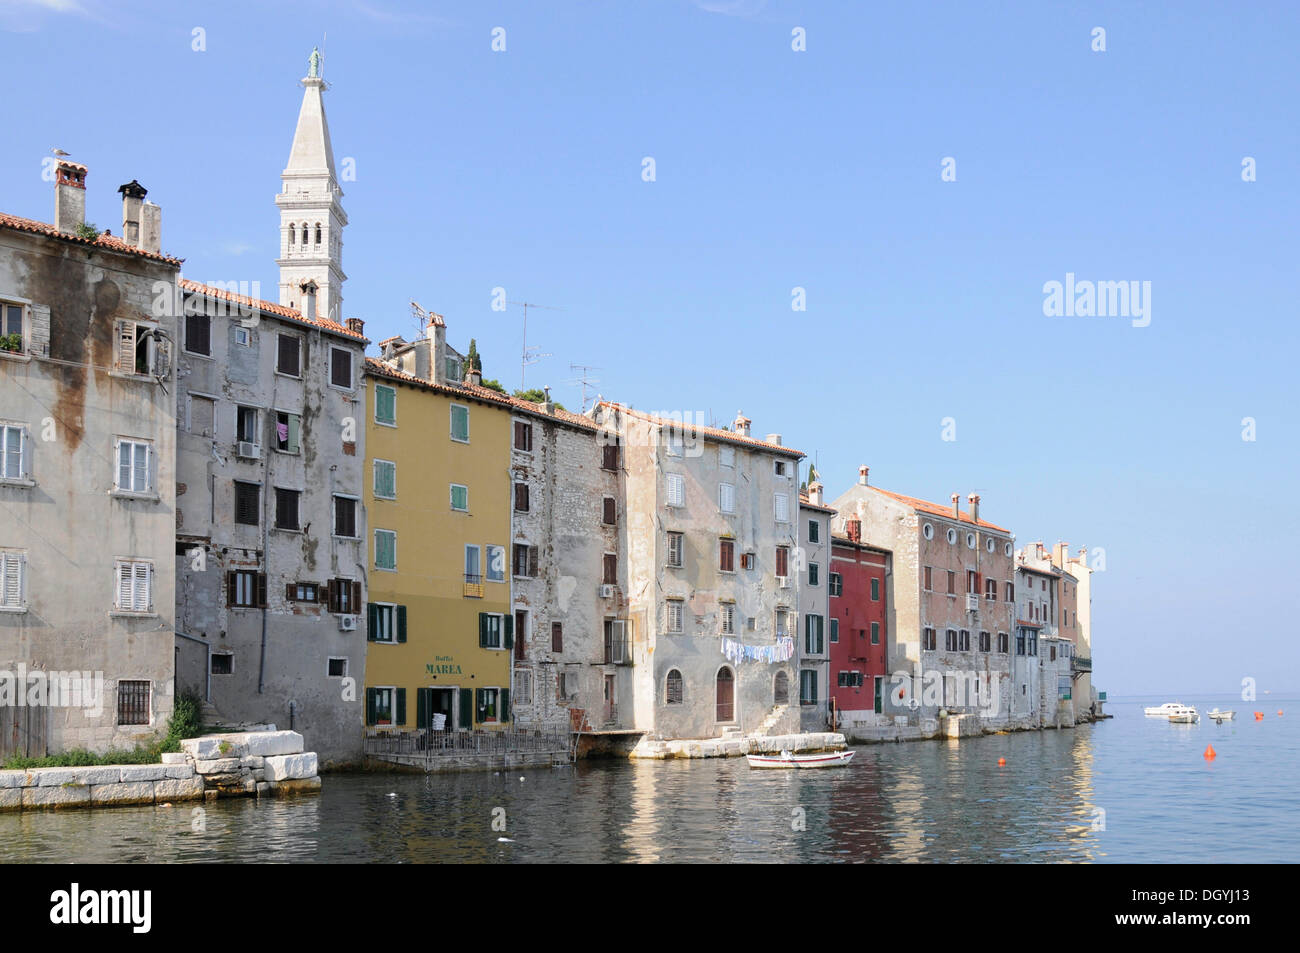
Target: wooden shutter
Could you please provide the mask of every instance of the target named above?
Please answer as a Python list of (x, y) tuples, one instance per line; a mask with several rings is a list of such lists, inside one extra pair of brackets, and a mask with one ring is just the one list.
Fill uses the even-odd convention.
[(135, 370), (135, 335), (136, 327), (134, 322), (120, 321), (117, 324), (117, 339), (118, 343), (117, 360), (117, 370), (133, 374)]
[(366, 724), (372, 727), (375, 723), (377, 690), (372, 688), (366, 688)]
[(292, 583), (286, 584), (286, 601), (296, 601), (297, 592), (296, 589), (296, 584)]
[(459, 727), (466, 730), (473, 729), (473, 697), (470, 689), (466, 688), (459, 688), (459, 706), (460, 710)]
[(562, 632), (562, 622), (552, 622), (551, 637), (551, 643), (552, 652), (558, 653), (563, 651)]
[(499, 695), (499, 707), (498, 720), (502, 723), (508, 722), (510, 715), (510, 692), (509, 688), (501, 688)]
[(226, 572), (227, 594), (227, 605), (232, 606), (236, 605), (237, 593), (237, 574), (233, 571)]
[(300, 415), (288, 414), (288, 428), (287, 451), (292, 454), (298, 453), (300, 448), (300, 439), (301, 419)]
[(527, 547), (528, 561), (528, 575), (534, 578), (537, 574), (537, 557), (538, 549), (535, 545)]
[(396, 712), (394, 720), (395, 725), (406, 725), (406, 689), (402, 687), (398, 687), (395, 691), (396, 699)]
[(351, 598), (349, 602), (349, 611), (355, 614), (359, 614), (362, 601), (361, 583), (358, 581), (346, 581), (342, 584), (351, 586)]
[(428, 728), (430, 723), (429, 714), (429, 696), (432, 690), (424, 688), (418, 688), (416, 691), (416, 721), (415, 728), (422, 729)]
[(407, 642), (407, 607), (404, 605), (397, 605), (395, 611), (396, 620), (397, 640), (398, 644)]
[(507, 649), (512, 649), (514, 644), (513, 637), (513, 618), (508, 614), (502, 615), (503, 647)]
[(479, 640), (480, 647), (488, 647), (488, 615), (484, 612), (479, 612)]
[(378, 606), (370, 602), (367, 606), (367, 641), (372, 642), (377, 641), (378, 621)]
[(258, 573), (256, 578), (257, 592), (257, 606), (261, 608), (266, 608), (268, 603), (267, 576), (265, 573)]

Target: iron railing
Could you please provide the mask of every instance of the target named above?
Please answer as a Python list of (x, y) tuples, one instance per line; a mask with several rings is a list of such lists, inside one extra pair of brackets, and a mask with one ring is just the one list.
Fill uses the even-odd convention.
[(530, 731), (507, 730), (495, 731), (479, 730), (469, 731), (421, 729), (402, 731), (367, 729), (363, 744), (363, 751), (366, 756), (401, 755), (431, 759), (441, 756), (460, 756), (473, 755), (496, 756), (526, 753), (562, 753), (568, 750), (568, 731), (558, 729)]

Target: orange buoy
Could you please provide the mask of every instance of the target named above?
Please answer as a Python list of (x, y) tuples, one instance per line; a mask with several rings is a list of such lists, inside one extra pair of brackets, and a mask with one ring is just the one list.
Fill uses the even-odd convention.
[(1264, 717), (1263, 712), (1255, 712), (1255, 721), (1262, 721)]
[(997, 762), (998, 766), (1006, 766), (1006, 760), (1004, 757), (1000, 757)]
[(1212, 745), (1207, 745), (1203, 757), (1207, 760), (1213, 760), (1218, 756)]
[(1277, 716), (1281, 717), (1282, 715), (1283, 717), (1283, 710), (1278, 709), (1280, 710), (1277, 711)]

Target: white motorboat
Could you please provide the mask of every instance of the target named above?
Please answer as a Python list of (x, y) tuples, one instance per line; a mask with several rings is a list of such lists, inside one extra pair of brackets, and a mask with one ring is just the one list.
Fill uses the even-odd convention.
[(1195, 723), (1199, 720), (1199, 716), (1195, 708), (1189, 706), (1169, 714), (1168, 720), (1172, 723), (1188, 724)]
[(1231, 720), (1235, 719), (1235, 710), (1220, 711), (1217, 707), (1206, 713), (1206, 716), (1220, 723), (1225, 720)]
[(783, 751), (776, 755), (748, 754), (746, 757), (750, 768), (778, 769), (804, 769), (845, 766), (852, 760), (855, 751), (849, 750), (804, 754), (793, 754), (788, 751)]
[(1170, 702), (1160, 706), (1150, 707), (1144, 708), (1144, 713), (1149, 716), (1153, 716), (1168, 717), (1176, 713), (1183, 711), (1188, 707), (1180, 702)]

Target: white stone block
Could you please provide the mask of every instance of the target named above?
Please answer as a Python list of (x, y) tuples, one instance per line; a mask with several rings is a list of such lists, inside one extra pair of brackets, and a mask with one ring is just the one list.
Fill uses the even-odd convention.
[(195, 760), (214, 760), (221, 757), (220, 746), (224, 740), (210, 736), (205, 736), (197, 738), (181, 740), (181, 744), (183, 751)]
[(204, 796), (205, 786), (201, 777), (192, 777), (188, 779), (163, 780), (154, 783), (154, 798), (159, 803), (169, 800), (184, 800), (200, 798)]
[(240, 769), (240, 760), (236, 758), (223, 758), (210, 760), (196, 760), (195, 765), (196, 772), (201, 775), (227, 774), (238, 773)]
[(295, 731), (272, 731), (268, 732), (249, 733), (246, 737), (245, 745), (248, 756), (276, 756), (304, 753), (304, 743), (302, 735)]
[(57, 787), (67, 784), (76, 784), (76, 769), (70, 768), (37, 768), (30, 771), (34, 778), (33, 785), (43, 787)]
[(195, 777), (196, 773), (193, 764), (182, 764), (164, 765), (166, 779), (181, 780), (187, 779)]
[(187, 764), (190, 759), (184, 751), (175, 753), (163, 753), (161, 756), (162, 764), (167, 765), (180, 765)]
[(318, 774), (318, 760), (315, 751), (305, 753), (266, 757), (264, 769), (267, 781), (275, 781), (312, 778)]
[(90, 797), (92, 804), (132, 804), (153, 803), (155, 794), (154, 784), (149, 781), (137, 781), (128, 783), (98, 784), (90, 786)]
[(28, 774), (26, 770), (0, 770), (0, 790), (12, 788), (20, 788), (26, 786)]
[(127, 765), (121, 766), (121, 781), (126, 783), (133, 782), (142, 782), (162, 780), (167, 777), (167, 768), (162, 764), (146, 764), (144, 765)]

